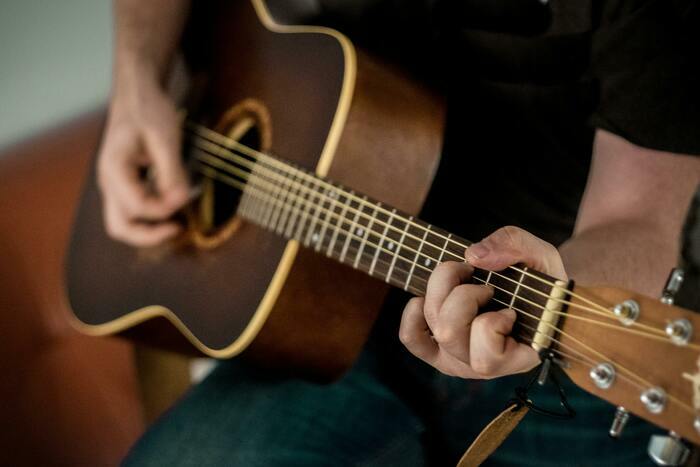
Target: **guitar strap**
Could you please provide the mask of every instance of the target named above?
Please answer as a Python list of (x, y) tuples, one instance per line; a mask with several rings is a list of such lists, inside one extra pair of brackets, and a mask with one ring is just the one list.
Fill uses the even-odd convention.
[(528, 412), (529, 408), (522, 403), (516, 402), (511, 405), (487, 425), (466, 451), (458, 463), (456, 467), (475, 467), (481, 465), (505, 440)]

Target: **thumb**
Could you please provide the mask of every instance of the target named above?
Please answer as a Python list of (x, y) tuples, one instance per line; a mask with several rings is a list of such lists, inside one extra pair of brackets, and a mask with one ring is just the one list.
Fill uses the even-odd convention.
[(465, 256), (467, 262), (476, 267), (488, 270), (499, 271), (514, 264), (522, 263), (529, 267), (563, 280), (568, 278), (558, 251), (554, 246), (518, 227), (508, 226), (499, 229), (479, 242), (473, 244), (466, 249)]

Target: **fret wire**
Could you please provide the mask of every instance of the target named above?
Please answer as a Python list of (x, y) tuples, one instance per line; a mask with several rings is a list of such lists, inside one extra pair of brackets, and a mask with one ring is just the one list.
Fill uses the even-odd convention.
[[(323, 242), (328, 227), (329, 215), (327, 211), (319, 236), (319, 238), (314, 248), (317, 252), (321, 250)], [(326, 196), (329, 201), (329, 211), (334, 214), (337, 206), (335, 191), (326, 191)]]
[[(400, 253), (401, 248), (407, 231), (410, 223), (406, 222), (402, 233), (399, 241), (395, 248), (395, 250), (391, 264), (388, 272), (386, 278), (386, 282), (390, 282), (395, 264)], [(408, 219), (414, 219), (411, 215)]]
[(379, 239), (378, 247), (375, 252), (369, 272), (370, 275), (372, 275), (376, 266), (377, 260), (379, 256), (381, 249), (386, 241), (386, 237), (388, 229), (389, 224), (393, 221), (394, 215), (396, 213), (396, 209), (392, 209), (391, 213), (383, 230), (382, 234)]
[(370, 231), (372, 230), (375, 219), (375, 216), (377, 212), (377, 209), (381, 207), (381, 203), (377, 203), (376, 207), (372, 209), (374, 209), (374, 215), (370, 219), (369, 224), (365, 227), (365, 231), (362, 239), (360, 243), (360, 246), (356, 255), (353, 267), (357, 269), (360, 259), (361, 255), (365, 248)]
[[(246, 215), (253, 219), (255, 219), (262, 224), (262, 216), (268, 207), (269, 203), (265, 202), (258, 202), (252, 201), (256, 198), (246, 190), (243, 191), (243, 197), (249, 200), (250, 207), (246, 209)], [(252, 173), (250, 178), (257, 177), (257, 174)]]
[[(269, 208), (265, 212), (263, 215), (262, 224), (264, 226), (269, 229), (270, 223), (270, 219), (271, 221), (276, 206), (274, 204), (270, 204)], [(278, 194), (282, 187), (278, 184), (274, 186), (270, 196), (274, 199), (278, 199)]]
[[(264, 214), (268, 208), (268, 203), (261, 202), (259, 203), (254, 203), (257, 205), (253, 205), (251, 212), (252, 216), (259, 220), (258, 221), (262, 223)], [(255, 178), (258, 175), (254, 175)]]
[[(291, 238), (299, 220), (300, 200), (303, 200), (303, 196), (301, 195), (301, 191), (300, 186), (304, 185), (300, 183), (297, 183), (296, 189), (287, 222), (283, 229), (282, 235), (288, 238)], [(296, 181), (296, 175), (293, 175), (294, 180)]]
[(285, 213), (288, 215), (291, 210), (291, 203), (288, 201), (292, 193), (291, 177), (287, 176), (282, 176), (282, 181), (279, 183), (283, 184), (284, 195), (282, 199), (283, 207), (279, 211), (276, 218), (273, 222), (273, 231), (279, 233), (280, 225), (281, 223), (283, 225), (285, 217)]
[[(287, 183), (289, 187), (285, 198), (285, 202), (286, 206), (282, 211), (280, 218), (278, 219), (277, 226), (275, 230), (276, 234), (282, 235), (288, 222), (291, 215), (294, 204), (297, 200), (297, 197), (293, 190), (298, 188), (295, 185), (295, 175), (292, 173), (284, 177), (287, 179)], [(289, 198), (292, 198), (290, 203)]]
[[(313, 234), (311, 238), (311, 242), (315, 251), (319, 251), (324, 239), (325, 233), (327, 229), (329, 218), (333, 208), (333, 198), (330, 197), (328, 191), (321, 191), (323, 198), (321, 204), (319, 216), (320, 229)], [(328, 208), (326, 205), (328, 202)]]
[(418, 260), (420, 254), (427, 236), (430, 231), (430, 227), (429, 223), (427, 228), (426, 228), (422, 238), (419, 244), (415, 255), (409, 272), (404, 286), (404, 290), (408, 290), (408, 287), (415, 269), (417, 260)]
[[(237, 214), (245, 218), (252, 218), (251, 207), (251, 198), (246, 196), (245, 190), (241, 194), (240, 200), (238, 206), (236, 210)], [(213, 179), (211, 182), (213, 183)]]
[(359, 212), (361, 211), (356, 211), (355, 215), (350, 225), (349, 232), (350, 234), (346, 236), (346, 239), (343, 246), (339, 260), (340, 262), (344, 262), (344, 261), (351, 238), (355, 233), (355, 229), (357, 225), (357, 221), (359, 217)]
[(441, 249), (441, 253), (438, 259), (438, 264), (442, 263), (443, 258), (446, 251), (447, 246), (449, 241), (452, 236), (451, 232), (447, 237), (442, 248)]
[[(312, 192), (309, 188), (302, 196), (302, 201), (303, 207), (299, 213), (300, 220), (298, 224), (294, 233), (294, 238), (301, 241), (304, 230), (307, 222), (308, 216), (308, 212), (310, 208), (310, 196)], [(304, 180), (304, 185), (308, 187), (308, 180)]]
[(278, 188), (275, 193), (276, 198), (280, 201), (276, 207), (272, 209), (270, 216), (268, 220), (268, 229), (274, 230), (279, 215), (284, 208), (284, 199), (283, 194), (285, 197), (288, 193), (285, 187), (285, 183), (283, 177), (281, 180), (281, 175), (279, 171), (274, 174), (276, 183), (273, 184)]
[[(524, 271), (520, 276), (520, 278), (516, 284), (510, 303), (509, 307), (512, 307), (514, 303), (521, 285), (522, 281), (525, 276)], [(525, 272), (528, 268), (524, 268)]]
[(351, 202), (346, 195), (346, 200), (343, 204), (340, 215), (337, 217), (338, 221), (335, 226), (327, 251), (327, 256), (331, 257), (334, 251), (334, 245), (337, 238), (342, 227), (342, 223), (346, 220), (346, 215), (348, 208), (348, 202)]
[[(322, 195), (319, 191), (319, 187), (316, 185), (315, 195), (314, 193), (312, 202), (314, 209), (314, 213), (312, 217), (311, 223), (307, 231), (304, 242), (305, 246), (309, 246), (310, 242), (314, 235), (320, 212), (320, 209), (318, 205), (318, 199), (321, 199)], [(320, 203), (323, 204), (323, 201)]]

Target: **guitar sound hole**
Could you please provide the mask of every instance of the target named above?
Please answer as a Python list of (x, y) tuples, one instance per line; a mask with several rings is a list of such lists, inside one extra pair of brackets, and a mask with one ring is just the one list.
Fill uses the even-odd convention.
[[(213, 184), (212, 217), (209, 223), (208, 228), (209, 233), (213, 233), (226, 225), (236, 213), (240, 201), (241, 191), (224, 182), (214, 179)], [(260, 146), (260, 133), (257, 127), (253, 126), (244, 133), (238, 141), (247, 147), (259, 150)]]
[[(202, 248), (214, 248), (231, 237), (241, 224), (241, 220), (236, 214), (241, 198), (240, 190), (226, 182), (227, 177), (240, 178), (240, 173), (228, 171), (224, 164), (247, 172), (250, 158), (238, 151), (233, 146), (228, 152), (217, 155), (220, 163), (217, 169), (224, 176), (217, 178), (206, 177), (201, 180), (202, 194), (189, 216), (190, 231), (195, 245)], [(270, 118), (266, 108), (258, 100), (246, 99), (226, 112), (221, 118), (218, 125), (213, 129), (248, 148), (258, 151), (269, 152), (271, 137)]]

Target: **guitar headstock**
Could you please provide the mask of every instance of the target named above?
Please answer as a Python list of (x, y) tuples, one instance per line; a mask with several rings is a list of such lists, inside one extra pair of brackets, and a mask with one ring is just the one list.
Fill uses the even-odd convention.
[(565, 363), (565, 371), (578, 386), (616, 406), (622, 406), (628, 411), (656, 425), (667, 429), (696, 444), (700, 444), (700, 314), (663, 303), (658, 300), (620, 289), (605, 287), (575, 287), (567, 311), (558, 326), (561, 330), (552, 346)]

